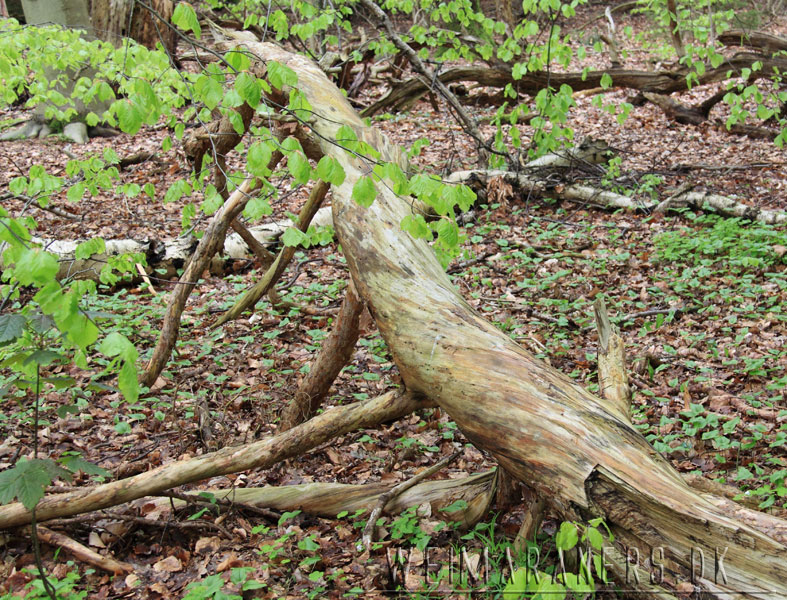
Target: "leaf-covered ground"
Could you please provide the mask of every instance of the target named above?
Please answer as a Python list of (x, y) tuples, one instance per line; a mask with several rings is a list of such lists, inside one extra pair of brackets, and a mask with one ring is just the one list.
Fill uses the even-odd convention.
[[(787, 464), (787, 285), (787, 230), (699, 213), (638, 214), (526, 196), (494, 180), (465, 225), (465, 254), (448, 267), (455, 283), (473, 306), (521, 344), (595, 392), (598, 342), (592, 319), (592, 303), (601, 293), (624, 337), (633, 386), (633, 416), (642, 433), (683, 472), (696, 472), (739, 488), (749, 501), (775, 514), (785, 513)], [(255, 312), (216, 331), (210, 326), (261, 274), (253, 259), (237, 262), (224, 278), (207, 274), (189, 301), (176, 351), (163, 375), (135, 406), (125, 403), (102, 375), (102, 358), (93, 357), (90, 371), (69, 369), (86, 396), (79, 413), (58, 417), (57, 408), (73, 403), (71, 395), (50, 391), (43, 399), (40, 451), (54, 457), (74, 451), (120, 478), (219, 448), (259, 439), (276, 432), (278, 414), (290, 399), (329, 330), (349, 275), (336, 244), (299, 251), (278, 288), (283, 298), (324, 313), (278, 312), (262, 301)], [(53, 577), (87, 591), (90, 598), (182, 598), (192, 583), (202, 581), (203, 592), (191, 587), (192, 598), (212, 598), (211, 589), (263, 598), (382, 596), (390, 586), (387, 550), (417, 545), (431, 535), (432, 562), (449, 561), (450, 547), (498, 548), (517, 531), (522, 514), (516, 507), (472, 532), (456, 532), (425, 515), (387, 523), (383, 549), (370, 553), (357, 550), (363, 515), (331, 520), (296, 514), (270, 518), (242, 510), (200, 512), (200, 506), (174, 510), (167, 503), (144, 502), (61, 522), (56, 527), (90, 547), (135, 565), (132, 576), (114, 578), (70, 562), (70, 556), (43, 545), (44, 560)], [(721, 104), (703, 126), (678, 125), (651, 104), (635, 106), (625, 123), (592, 105), (592, 96), (578, 96), (570, 121), (578, 140), (587, 135), (606, 140), (620, 156), (620, 171), (605, 181), (642, 198), (664, 198), (685, 182), (762, 207), (787, 210), (787, 171), (783, 152), (766, 141), (731, 135), (715, 123), (726, 118)], [(0, 145), (0, 187), (37, 164), (62, 177), (69, 155), (84, 157), (110, 147), (123, 157), (146, 149), (156, 156), (121, 172), (122, 183), (155, 184), (158, 197), (130, 199), (109, 189), (75, 204), (53, 198), (60, 215), (3, 195), (3, 207), (34, 216), (43, 238), (170, 238), (180, 234), (182, 201), (163, 204), (164, 190), (189, 171), (179, 146), (162, 153), (163, 127), (75, 146), (53, 138)], [(249, 472), (204, 482), (205, 487), (287, 485), (316, 481), (358, 483), (404, 480), (460, 447), (465, 440), (445, 413), (427, 411), (373, 430), (355, 432), (270, 470)], [(426, 98), (409, 113), (377, 118), (377, 126), (405, 147), (424, 136), (430, 142), (415, 163), (443, 175), (469, 165), (474, 148), (445, 110), (438, 113)], [(157, 296), (142, 282), (105, 290), (90, 308), (118, 315), (114, 324), (135, 341), (144, 358), (156, 341), (171, 282), (152, 280)], [(327, 406), (375, 396), (400, 384), (394, 364), (371, 320), (363, 319), (363, 334), (352, 361), (335, 382)], [(30, 397), (6, 396), (0, 414), (0, 469), (32, 452)], [(5, 589), (19, 590), (32, 577), (33, 554), (27, 530), (5, 533), (0, 574)], [(470, 447), (437, 477), (458, 477), (494, 466), (481, 452)], [(275, 216), (296, 212), (306, 196), (300, 189), (274, 206)], [(710, 85), (680, 97), (695, 103), (719, 89)], [(622, 89), (604, 94), (604, 104), (625, 101), (634, 93)], [(645, 31), (644, 17), (621, 16), (621, 24)], [(629, 40), (632, 67), (642, 57), (640, 42)], [(380, 87), (365, 89), (362, 102), (383, 93)], [(25, 117), (24, 110), (3, 113), (3, 120)], [(546, 520), (543, 535), (554, 533), (556, 521)], [(768, 27), (771, 32), (784, 31), (784, 20)], [(604, 183), (600, 172), (579, 175)], [(494, 109), (480, 107), (474, 114), (488, 117)], [(92, 381), (109, 385), (103, 392), (89, 386)], [(533, 135), (528, 126), (521, 127), (523, 141)], [(587, 8), (587, 23), (597, 14)]]

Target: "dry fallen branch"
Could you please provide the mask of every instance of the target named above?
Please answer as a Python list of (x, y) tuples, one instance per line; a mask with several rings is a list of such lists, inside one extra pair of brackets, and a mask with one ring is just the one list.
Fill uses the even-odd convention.
[[(177, 340), (181, 317), (187, 300), (212, 258), (223, 244), (226, 233), (232, 221), (242, 212), (252, 193), (259, 185), (257, 178), (247, 178), (233, 193), (214, 217), (179, 280), (180, 285), (176, 286), (171, 295), (161, 329), (161, 333), (141, 380), (144, 385), (150, 386), (155, 382), (169, 358)], [(271, 159), (268, 168), (272, 168), (283, 156), (277, 152)]]
[(61, 547), (69, 552), (78, 560), (100, 569), (107, 571), (116, 575), (123, 575), (134, 571), (134, 567), (127, 563), (122, 562), (110, 557), (103, 556), (84, 545), (61, 533), (56, 532), (39, 525), (37, 529), (37, 534), (40, 540), (48, 544)]
[[(267, 468), (280, 461), (303, 453), (342, 434), (359, 428), (375, 426), (379, 423), (398, 418), (430, 404), (420, 396), (412, 393), (400, 394), (390, 392), (373, 399), (333, 408), (286, 432), (245, 446), (227, 448), (195, 458), (166, 465), (129, 478), (71, 492), (45, 496), (36, 506), (36, 516), (41, 521), (88, 512), (120, 504), (146, 496), (159, 494), (174, 487), (216, 476), (256, 468)], [(30, 523), (31, 513), (19, 502), (0, 507), (0, 529)]]

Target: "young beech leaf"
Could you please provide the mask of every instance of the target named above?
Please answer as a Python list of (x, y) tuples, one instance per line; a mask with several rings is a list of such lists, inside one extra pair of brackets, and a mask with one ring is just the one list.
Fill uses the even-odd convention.
[(251, 107), (255, 108), (259, 105), (261, 98), (261, 89), (257, 79), (247, 73), (240, 73), (237, 77), (235, 83), (235, 89), (238, 93)]
[(139, 396), (139, 386), (137, 370), (134, 363), (129, 361), (125, 361), (118, 376), (118, 386), (126, 401), (132, 403), (136, 402)]
[(41, 366), (46, 366), (58, 360), (66, 358), (54, 351), (45, 349), (34, 350), (23, 362), (23, 366), (31, 363), (35, 363)]
[(10, 342), (15, 340), (22, 335), (26, 321), (24, 316), (17, 314), (2, 314), (0, 317), (0, 343)]
[(295, 227), (289, 227), (284, 233), (281, 238), (282, 242), (289, 247), (293, 247), (301, 245), (302, 243), (308, 247), (309, 241), (309, 236)]
[(563, 522), (558, 532), (555, 537), (555, 544), (558, 549), (566, 551), (572, 549), (576, 544), (578, 540), (578, 533), (576, 525), (570, 522)]
[(80, 454), (67, 454), (58, 460), (64, 467), (73, 473), (80, 470), (89, 475), (96, 475), (108, 478), (112, 477), (112, 472), (105, 469), (84, 459)]
[(133, 344), (123, 335), (117, 332), (111, 332), (104, 338), (98, 350), (107, 357), (119, 356), (126, 361), (135, 362), (139, 354)]
[(75, 258), (85, 260), (96, 254), (104, 253), (106, 248), (104, 240), (101, 238), (94, 238), (92, 239), (78, 244), (75, 250)]
[(285, 85), (294, 86), (297, 84), (297, 76), (295, 72), (288, 67), (275, 61), (269, 61), (267, 64), (267, 69), (268, 79), (273, 86), (278, 89), (282, 89)]
[(28, 510), (32, 510), (44, 494), (46, 487), (50, 485), (54, 479), (59, 478), (71, 481), (71, 473), (50, 459), (32, 459), (20, 458), (14, 467), (0, 473), (0, 504), (8, 504), (16, 497)]
[(287, 158), (287, 166), (290, 173), (298, 184), (304, 184), (308, 182), (311, 176), (311, 167), (305, 156), (299, 151), (294, 151), (289, 154)]
[(340, 163), (329, 156), (323, 156), (319, 161), (316, 172), (318, 177), (324, 181), (333, 185), (338, 186), (343, 183), (346, 175)]
[(185, 31), (192, 31), (197, 39), (200, 39), (201, 35), (201, 29), (198, 18), (194, 9), (188, 2), (179, 2), (175, 8), (171, 18), (171, 22)]
[(39, 248), (27, 248), (22, 251), (20, 258), (15, 263), (14, 274), (22, 285), (29, 285), (34, 284), (38, 286), (43, 286), (54, 279), (59, 269), (58, 259), (55, 256)]
[(250, 172), (254, 175), (265, 177), (270, 174), (268, 164), (272, 155), (271, 147), (267, 143), (259, 142), (254, 142), (249, 148), (247, 158), (247, 165)]
[(353, 185), (352, 195), (352, 199), (358, 204), (364, 207), (369, 207), (373, 203), (377, 193), (376, 187), (372, 178), (368, 176), (363, 176)]

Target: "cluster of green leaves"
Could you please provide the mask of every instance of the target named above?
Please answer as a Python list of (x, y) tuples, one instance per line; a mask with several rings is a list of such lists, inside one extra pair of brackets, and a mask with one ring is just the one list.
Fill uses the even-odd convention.
[[(85, 116), (88, 126), (104, 122), (134, 134), (143, 123), (154, 124), (162, 114), (170, 114), (173, 108), (183, 107), (188, 74), (181, 75), (169, 67), (169, 59), (163, 51), (152, 51), (130, 41), (117, 49), (111, 43), (86, 39), (79, 30), (72, 30), (54, 26), (42, 27), (21, 26), (12, 19), (0, 20), (0, 78), (3, 82), (2, 102), (13, 105), (20, 97), (27, 97), (26, 105), (30, 107), (42, 105), (45, 118), (67, 122), (78, 113)], [(70, 79), (76, 79), (73, 86), (67, 85)], [(98, 114), (94, 107), (100, 107)]]
[[(558, 66), (567, 69), (575, 54), (556, 21), (574, 16), (576, 8), (585, 0), (525, 0), (522, 4), (523, 16), (513, 24), (487, 17), (480, 4), (467, 0), (453, 0), (449, 2), (426, 0), (416, 3), (409, 0), (387, 0), (383, 5), (387, 10), (415, 15), (414, 22), (405, 40), (417, 44), (421, 58), (439, 63), (461, 59), (470, 61), (495, 59), (510, 65), (514, 79), (518, 80), (530, 72), (546, 70)], [(574, 105), (571, 87), (564, 85), (558, 89), (546, 88), (530, 100), (519, 101), (513, 85), (508, 84), (503, 93), (508, 100), (500, 106), (492, 121), (497, 130), (492, 144), (499, 153), (490, 156), (490, 167), (502, 166), (512, 146), (518, 152), (522, 145), (517, 124), (523, 115), (538, 115), (531, 123), (537, 130), (525, 154), (530, 158), (552, 151), (573, 139), (573, 130), (565, 125), (570, 108)], [(396, 53), (391, 41), (383, 38), (369, 46), (378, 54)]]
[[(740, 12), (740, 8), (734, 0), (697, 0), (692, 2), (677, 0), (677, 14), (672, 14), (672, 22), (677, 22), (678, 30), (682, 37), (690, 36), (688, 42), (695, 41), (699, 46), (707, 43), (713, 33), (717, 35), (730, 28), (732, 22)], [(638, 0), (635, 12), (645, 13), (652, 19), (656, 26), (649, 34), (657, 34), (662, 40), (667, 39), (670, 33), (671, 20), (666, 0)]]
[[(88, 369), (88, 354), (97, 351), (116, 359), (107, 370), (119, 372), (120, 389), (128, 399), (135, 400), (138, 394), (135, 347), (121, 334), (112, 331), (99, 342), (101, 332), (96, 322), (107, 315), (92, 314), (81, 306), (84, 296), (96, 293), (97, 283), (92, 281), (57, 280), (60, 269), (57, 257), (35, 243), (27, 226), (33, 222), (25, 218), (11, 218), (5, 209), (0, 206), (0, 242), (3, 246), (0, 257), (4, 268), (1, 279), (0, 294), (5, 311), (0, 317), (0, 367), (4, 369), (0, 397), (33, 402), (37, 406), (41, 393), (46, 390), (82, 392), (76, 389), (74, 377), (63, 375), (48, 375), (49, 366), (73, 363), (79, 368)], [(47, 459), (20, 460), (15, 467), (0, 474), (0, 502), (6, 503), (17, 496), (29, 509), (34, 506), (54, 477), (69, 477), (70, 473)], [(96, 251), (96, 242), (85, 242), (76, 252), (78, 258), (84, 258)], [(22, 302), (21, 293), (23, 289), (30, 290), (32, 298)], [(32, 173), (29, 188), (35, 185)]]
[[(677, 1), (677, 14), (670, 15), (666, 0), (638, 0), (638, 11), (648, 14), (656, 25), (656, 29), (639, 35), (640, 39), (647, 44), (653, 44), (646, 36), (659, 35), (655, 49), (665, 55), (674, 54), (674, 48), (665, 42), (675, 22), (684, 43), (685, 55), (677, 58), (691, 70), (686, 77), (689, 88), (710, 68), (718, 68), (724, 64), (725, 57), (720, 46), (715, 43), (716, 36), (736, 26), (745, 30), (756, 28), (763, 15), (755, 7), (747, 12), (736, 0), (715, 0)], [(723, 100), (731, 107), (726, 122), (727, 127), (745, 123), (752, 115), (761, 121), (769, 121), (778, 126), (779, 133), (773, 142), (781, 148), (787, 140), (787, 118), (780, 113), (780, 107), (787, 102), (787, 93), (782, 89), (783, 74), (777, 69), (768, 73), (763, 73), (763, 63), (755, 62), (751, 68), (743, 68), (740, 73), (728, 72), (727, 93)]]
[[(602, 549), (605, 544), (611, 544), (615, 538), (601, 518), (591, 520), (586, 524), (570, 522), (563, 522), (554, 539), (558, 560), (551, 573), (527, 566), (515, 570), (503, 592), (505, 597), (524, 598), (535, 600), (557, 599), (562, 600), (567, 597), (582, 598), (595, 592), (597, 585), (608, 583)], [(578, 567), (576, 574), (565, 568), (564, 554), (573, 550), (579, 554)]]
[[(12, 216), (0, 206), (0, 261), (4, 267), (0, 281), (0, 366), (3, 370), (1, 397), (37, 407), (42, 393), (54, 390), (82, 403), (88, 390), (78, 389), (72, 376), (50, 374), (51, 368), (71, 364), (86, 370), (91, 356), (107, 356), (103, 374), (118, 373), (119, 390), (127, 400), (134, 402), (139, 394), (136, 347), (106, 321), (111, 315), (86, 310), (86, 299), (96, 294), (99, 284), (112, 284), (146, 260), (143, 255), (128, 254), (104, 258), (98, 281), (75, 280), (66, 266), (33, 235), (37, 223), (28, 216)], [(42, 105), (44, 118), (67, 121), (79, 113), (90, 126), (102, 121), (134, 133), (144, 123), (155, 123), (163, 112), (183, 104), (183, 79), (169, 68), (167, 55), (132, 44), (120, 49), (102, 42), (83, 38), (80, 32), (54, 27), (20, 27), (13, 19), (0, 21), (0, 72), (4, 103), (13, 103), (26, 96), (28, 106)], [(112, 189), (117, 181), (119, 156), (111, 149), (106, 149), (102, 155), (67, 161), (65, 177), (51, 176), (42, 165), (32, 165), (27, 174), (11, 179), (9, 189), (16, 196), (45, 208), (54, 196), (63, 192), (71, 202)], [(14, 467), (0, 474), (0, 503), (18, 499), (31, 510), (54, 478), (70, 479), (75, 470), (106, 476), (102, 469), (67, 454), (54, 461), (48, 458), (20, 459)], [(99, 238), (78, 244), (73, 255), (76, 260), (87, 260), (105, 253), (105, 242)], [(123, 191), (131, 197), (141, 192), (139, 186), (124, 186)], [(62, 416), (79, 409), (68, 404), (60, 407)], [(116, 101), (116, 92), (126, 97)], [(76, 77), (73, 87), (66, 82)]]
[[(50, 577), (48, 581), (55, 594), (56, 600), (84, 600), (88, 595), (87, 591), (79, 589), (81, 585), (81, 577), (71, 560), (66, 564), (70, 568), (61, 579)], [(22, 593), (12, 590), (0, 595), (0, 600), (51, 600), (51, 596), (40, 578), (35, 578), (26, 585)], [(86, 574), (92, 573), (93, 569), (87, 569)]]
[(710, 266), (722, 260), (737, 270), (764, 268), (783, 262), (784, 253), (778, 250), (782, 247), (787, 247), (787, 233), (784, 229), (757, 222), (752, 222), (739, 218), (727, 218), (712, 214), (700, 214), (686, 213), (686, 217), (702, 228), (699, 233), (696, 228), (683, 227), (660, 234), (654, 240), (659, 260), (670, 262)]
[(241, 600), (246, 597), (250, 597), (254, 590), (265, 589), (265, 583), (250, 578), (250, 574), (254, 569), (247, 567), (237, 567), (230, 569), (229, 584), (239, 591), (239, 594), (224, 592), (227, 583), (221, 575), (212, 575), (190, 583), (186, 588), (187, 592), (181, 600)]

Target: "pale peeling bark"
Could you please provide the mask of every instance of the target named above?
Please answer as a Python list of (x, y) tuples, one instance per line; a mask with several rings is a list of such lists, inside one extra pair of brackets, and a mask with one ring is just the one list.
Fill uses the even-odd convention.
[(490, 179), (498, 177), (530, 194), (545, 195), (566, 200), (591, 204), (613, 209), (637, 210), (647, 212), (688, 207), (698, 210), (706, 210), (726, 216), (742, 218), (767, 224), (776, 225), (787, 222), (787, 213), (780, 211), (760, 208), (742, 203), (733, 198), (707, 192), (686, 191), (670, 197), (663, 202), (643, 201), (610, 191), (580, 184), (564, 185), (556, 185), (544, 178), (529, 174), (527, 169), (520, 173), (503, 170), (474, 170), (456, 171), (448, 177), (448, 182), (469, 184), (480, 183), (485, 185)]
[(371, 208), (361, 208), (350, 198), (354, 182), (371, 171), (372, 164), (360, 157), (346, 153), (332, 144), (341, 123), (353, 127), (359, 138), (380, 150), (383, 160), (401, 161), (401, 154), (376, 130), (366, 127), (342, 95), (311, 62), (265, 42), (245, 46), (263, 60), (276, 60), (296, 70), (300, 88), (316, 111), (311, 124), (323, 152), (342, 162), (347, 178), (333, 193), (334, 223), (358, 291), (367, 302), (409, 390), (424, 393), (446, 410), (473, 444), (492, 453), (505, 469), (542, 493), (556, 510), (575, 516), (603, 516), (616, 535), (616, 542), (648, 558), (654, 548), (664, 548), (664, 578), (659, 584), (666, 592), (691, 579), (692, 549), (702, 549), (707, 559), (718, 549), (724, 556), (723, 577), (712, 569), (694, 573), (696, 586), (709, 598), (726, 598), (733, 592), (740, 598), (787, 597), (787, 548), (751, 525), (733, 519), (706, 497), (696, 494), (615, 408), (527, 353), (473, 310), (456, 291), (427, 244), (404, 233), (398, 225), (412, 208), (386, 186), (378, 186), (378, 196)]
[[(306, 513), (332, 519), (345, 510), (351, 514), (361, 510), (369, 511), (376, 506), (382, 494), (393, 488), (393, 483), (381, 482), (359, 485), (315, 482), (301, 485), (201, 490), (213, 493), (218, 499), (282, 511), (301, 510)], [(428, 503), (432, 514), (444, 520), (471, 526), (486, 515), (493, 498), (495, 489), (495, 471), (489, 471), (467, 477), (422, 482), (391, 499), (383, 509), (386, 514), (395, 515), (412, 506), (418, 506)], [(443, 509), (463, 500), (467, 506), (453, 506), (449, 513)], [(156, 502), (162, 506), (170, 504), (170, 499), (162, 499)], [(175, 506), (184, 505), (184, 500), (174, 500)]]

